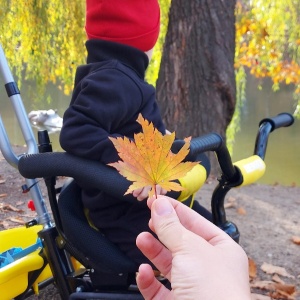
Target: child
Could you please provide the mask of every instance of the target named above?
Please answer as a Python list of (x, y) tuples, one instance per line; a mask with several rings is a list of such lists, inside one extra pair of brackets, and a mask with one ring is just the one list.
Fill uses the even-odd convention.
[[(75, 155), (103, 162), (105, 164), (119, 160), (118, 154), (108, 137), (126, 136), (133, 139), (135, 133), (141, 132), (141, 127), (136, 121), (139, 114), (152, 123), (162, 133), (166, 132), (155, 97), (155, 88), (144, 81), (145, 72), (151, 57), (152, 50), (158, 38), (160, 23), (160, 10), (157, 0), (129, 0), (125, 2), (118, 0), (86, 0), (86, 32), (88, 39), (86, 43), (87, 53), (87, 64), (78, 67), (75, 78), (74, 89), (70, 105), (63, 116), (63, 125), (60, 136), (60, 143), (64, 150)], [(148, 224), (150, 212), (145, 201), (128, 202), (122, 199), (117, 199), (98, 190), (85, 190), (83, 186), (82, 199), (84, 207), (89, 210), (89, 217), (95, 226), (133, 260), (139, 265), (148, 261), (135, 245), (136, 236), (143, 231), (149, 231)], [(147, 189), (142, 189), (134, 192), (134, 196), (141, 200), (147, 196)]]

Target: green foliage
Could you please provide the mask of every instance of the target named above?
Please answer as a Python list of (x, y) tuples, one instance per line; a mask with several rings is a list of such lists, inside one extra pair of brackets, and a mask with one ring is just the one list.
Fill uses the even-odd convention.
[[(239, 131), (241, 108), (245, 98), (245, 90), (246, 76), (245, 69), (248, 69), (252, 75), (258, 78), (263, 78), (268, 77), (272, 79), (274, 91), (278, 90), (281, 84), (293, 84), (295, 88), (294, 96), (296, 104), (294, 115), (300, 118), (300, 66), (299, 62), (300, 52), (300, 25), (298, 21), (300, 18), (300, 4), (298, 0), (256, 0), (246, 1), (238, 0), (236, 8), (236, 42), (235, 55), (236, 85), (237, 91), (235, 112), (226, 132), (227, 143), (230, 151), (232, 154), (235, 133)], [(263, 87), (258, 86), (259, 90)]]
[(230, 123), (226, 130), (226, 142), (230, 153), (232, 154), (233, 152), (234, 145), (235, 135), (240, 129), (240, 122), (241, 110), (246, 99), (246, 93), (245, 95), (246, 85), (246, 73), (244, 67), (241, 67), (235, 71), (236, 81), (236, 105), (234, 114)]
[(258, 78), (270, 77), (273, 81), (273, 89), (277, 90), (281, 83), (288, 84), (293, 84), (295, 87), (295, 97), (299, 99), (300, 89), (300, 66), (299, 62), (300, 48), (300, 25), (299, 21), (300, 15), (300, 2), (297, 0), (261, 0), (241, 1), (237, 1), (236, 14), (236, 51), (235, 55), (236, 59), (236, 69), (243, 67), (249, 68), (251, 74)]
[[(20, 79), (24, 76), (25, 79), (31, 79), (37, 82), (41, 93), (48, 82), (58, 84), (65, 94), (70, 94), (73, 86), (73, 80), (76, 68), (80, 64), (84, 63), (86, 57), (84, 44), (86, 39), (84, 30), (85, 14), (85, 1), (79, 0), (73, 0), (70, 6), (70, 1), (64, 0), (51, 0), (47, 1), (39, 0), (28, 0), (24, 1), (10, 0), (0, 0), (0, 42), (3, 48), (15, 75)], [(168, 13), (170, 4), (170, 0), (160, 0), (162, 25), (159, 40), (155, 48), (152, 61), (147, 73), (147, 80), (155, 85), (159, 70), (164, 38), (166, 33), (168, 22)]]
[(32, 79), (36, 81), (39, 87), (43, 88), (49, 82), (57, 83), (58, 82), (62, 83), (63, 90), (67, 95), (71, 92), (73, 80), (74, 72), (78, 64), (82, 63), (85, 59), (84, 46), (85, 37), (84, 28), (84, 17), (85, 1), (73, 0), (70, 6), (70, 1), (62, 0), (53, 0), (49, 1), (37, 0), (28, 0), (24, 1), (10, 0), (0, 0), (0, 42), (4, 50), (8, 60), (16, 76), (20, 79), (24, 74), (26, 79)]
[(147, 81), (155, 86), (158, 76), (163, 49), (163, 46), (165, 38), (167, 31), (169, 18), (168, 17), (169, 9), (171, 4), (171, 0), (159, 0), (161, 12), (161, 22), (160, 33), (157, 44), (156, 44), (154, 49), (153, 56), (148, 69), (147, 70), (146, 79)]
[[(37, 82), (41, 93), (48, 82), (56, 83), (67, 95), (72, 91), (74, 74), (77, 66), (85, 61), (85, 49), (84, 44), (86, 39), (84, 29), (85, 7), (85, 1), (79, 0), (73, 0), (71, 6), (68, 0), (28, 0), (24, 1), (10, 0), (0, 0), (0, 41), (14, 74), (19, 78), (31, 79)], [(300, 70), (299, 61), (300, 51), (299, 47), (300, 43), (300, 2), (296, 0), (238, 0), (236, 10), (236, 41), (235, 66), (238, 75), (242, 68), (248, 68), (253, 75), (260, 78), (267, 77), (273, 78), (274, 90), (278, 89), (281, 83), (295, 84), (295, 99), (299, 102), (298, 111), (300, 111)], [(159, 0), (161, 8), (161, 18), (162, 22), (159, 40), (155, 48), (152, 60), (147, 72), (147, 80), (155, 85), (158, 75), (162, 53), (163, 45), (168, 25), (168, 14), (171, 0)]]

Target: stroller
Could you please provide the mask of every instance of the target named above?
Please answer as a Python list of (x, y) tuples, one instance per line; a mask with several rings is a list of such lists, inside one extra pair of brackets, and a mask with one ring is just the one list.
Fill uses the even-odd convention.
[[(0, 46), (0, 66), (8, 96), (11, 101), (27, 146), (27, 153), (18, 157), (13, 151), (3, 123), (0, 116), (0, 149), (7, 162), (17, 169), (25, 179), (27, 188), (30, 192), (38, 216), (23, 227), (0, 231), (0, 252), (5, 252), (21, 246), (23, 250), (16, 254), (11, 262), (0, 269), (0, 292), (2, 299), (24, 299), (48, 285), (54, 282), (63, 300), (71, 299), (143, 299), (135, 283), (137, 268), (135, 264), (100, 232), (91, 227), (85, 215), (81, 200), (80, 185), (101, 189), (115, 197), (123, 197), (130, 183), (114, 169), (97, 162), (81, 158), (62, 152), (53, 152), (47, 130), (38, 131), (38, 141), (36, 142), (16, 84), (8, 67), (4, 52)], [(227, 220), (224, 205), (225, 196), (231, 188), (254, 182), (264, 174), (264, 158), (269, 133), (277, 128), (292, 125), (293, 117), (285, 112), (273, 118), (268, 118), (261, 121), (253, 156), (233, 164), (227, 148), (220, 135), (213, 133), (192, 139), (190, 149), (190, 157), (195, 158), (203, 152), (215, 151), (222, 172), (211, 200), (213, 222), (238, 242), (239, 232), (235, 224)], [(47, 208), (36, 178), (43, 178), (47, 188), (49, 202), (53, 218)], [(63, 176), (68, 178), (61, 187), (57, 183), (57, 176)], [(182, 141), (176, 141), (171, 150), (175, 152), (182, 146)], [(197, 189), (206, 181), (206, 172), (205, 175), (199, 176)], [(185, 201), (191, 201), (196, 190), (191, 187), (191, 195), (185, 195)], [(167, 195), (174, 198), (180, 198), (180, 192), (171, 192)]]

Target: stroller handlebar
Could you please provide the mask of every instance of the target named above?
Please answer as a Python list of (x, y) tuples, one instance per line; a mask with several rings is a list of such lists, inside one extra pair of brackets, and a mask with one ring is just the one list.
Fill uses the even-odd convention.
[[(81, 186), (92, 188), (96, 188), (117, 198), (124, 197), (124, 201), (136, 201), (136, 198), (131, 194), (124, 196), (131, 182), (119, 174), (118, 171), (111, 167), (105, 165), (99, 162), (82, 158), (63, 152), (45, 152), (47, 153), (27, 154), (21, 157), (19, 161), (18, 168), (21, 175), (26, 178), (43, 178), (61, 176), (71, 177)], [(171, 197), (178, 197), (180, 193), (172, 191), (166, 194)]]

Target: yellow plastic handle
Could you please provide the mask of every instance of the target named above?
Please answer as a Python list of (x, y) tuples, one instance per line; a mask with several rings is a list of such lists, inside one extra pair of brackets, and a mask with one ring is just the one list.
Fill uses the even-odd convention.
[(202, 165), (198, 164), (190, 171), (183, 177), (179, 179), (179, 181), (181, 185), (184, 189), (181, 193), (178, 199), (178, 200), (183, 202), (184, 201), (199, 190), (204, 183), (205, 183), (207, 175), (206, 170)]
[(251, 184), (255, 182), (263, 176), (265, 172), (266, 168), (265, 162), (258, 156), (254, 155), (250, 157), (239, 161), (234, 163), (235, 166), (239, 168), (243, 177), (243, 183), (239, 186), (243, 186)]

